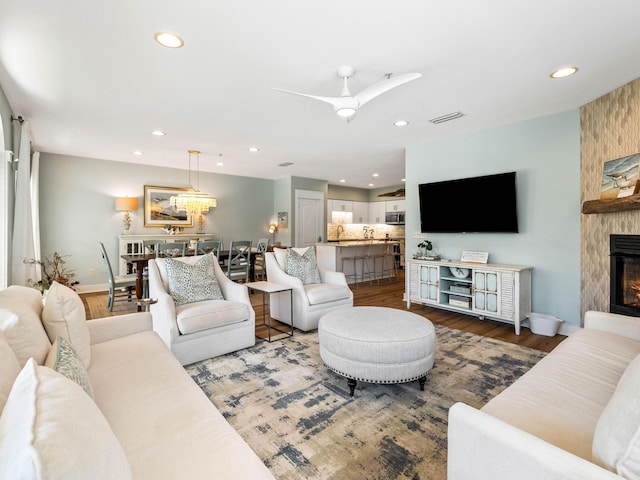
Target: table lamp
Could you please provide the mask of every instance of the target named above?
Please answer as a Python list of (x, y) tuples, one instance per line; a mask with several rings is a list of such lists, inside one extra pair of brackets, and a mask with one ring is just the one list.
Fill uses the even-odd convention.
[(272, 245), (275, 245), (275, 234), (277, 230), (277, 225), (275, 224), (270, 224), (268, 232), (271, 233), (273, 237), (272, 241)]
[(138, 198), (134, 197), (116, 197), (115, 202), (115, 211), (124, 211), (123, 226), (124, 224), (124, 232), (125, 234), (129, 232), (131, 226), (131, 222), (130, 211), (136, 211), (138, 208)]

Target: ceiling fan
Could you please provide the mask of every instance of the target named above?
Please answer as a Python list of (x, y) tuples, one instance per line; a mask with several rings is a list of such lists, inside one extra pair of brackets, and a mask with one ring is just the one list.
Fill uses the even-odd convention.
[(341, 95), (337, 97), (333, 97), (319, 96), (307, 94), (276, 88), (274, 90), (292, 94), (312, 98), (333, 105), (335, 111), (339, 116), (347, 118), (349, 120), (353, 119), (358, 108), (387, 91), (413, 80), (420, 78), (423, 75), (419, 73), (411, 73), (394, 76), (386, 73), (387, 79), (378, 82), (362, 91), (353, 97), (348, 90), (348, 79), (355, 73), (355, 69), (350, 66), (340, 66), (337, 71), (338, 76), (343, 79), (344, 84)]

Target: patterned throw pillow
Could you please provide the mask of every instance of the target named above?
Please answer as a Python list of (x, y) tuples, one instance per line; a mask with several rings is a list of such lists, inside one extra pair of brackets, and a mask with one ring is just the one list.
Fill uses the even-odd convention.
[(169, 292), (174, 300), (176, 306), (207, 300), (224, 300), (224, 299), (215, 275), (214, 263), (215, 258), (212, 252), (200, 258), (197, 262), (190, 264), (182, 261), (170, 258), (165, 258), (165, 264), (167, 272), (169, 287)]
[(304, 285), (322, 283), (317, 265), (314, 248), (310, 247), (302, 255), (291, 248), (287, 248), (286, 255), (286, 274), (299, 278), (302, 281)]
[(85, 366), (81, 359), (68, 340), (59, 335), (54, 342), (47, 357), (44, 365), (55, 370), (76, 383), (82, 387), (89, 396), (93, 398), (93, 394), (92, 389)]

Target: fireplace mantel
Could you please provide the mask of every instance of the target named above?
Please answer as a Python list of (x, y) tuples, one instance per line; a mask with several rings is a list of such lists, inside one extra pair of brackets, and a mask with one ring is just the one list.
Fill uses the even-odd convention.
[(593, 200), (584, 202), (582, 208), (582, 213), (585, 214), (611, 213), (632, 210), (640, 209), (640, 194), (637, 194), (626, 197), (607, 200)]

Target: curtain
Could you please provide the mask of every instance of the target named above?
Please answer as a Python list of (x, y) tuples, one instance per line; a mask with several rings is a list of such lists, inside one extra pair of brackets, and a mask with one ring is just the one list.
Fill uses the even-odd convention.
[[(12, 284), (28, 286), (38, 281), (40, 269), (37, 264), (26, 264), (25, 259), (40, 260), (36, 256), (34, 234), (34, 222), (32, 197), (31, 150), (28, 120), (22, 123), (18, 157), (18, 170), (16, 182), (14, 216), (14, 224), (12, 246)], [(35, 181), (36, 187), (38, 182), (36, 177)]]
[(0, 289), (4, 289), (8, 286), (9, 254), (8, 256), (9, 236), (9, 216), (10, 194), (13, 190), (8, 188), (10, 175), (11, 153), (5, 150), (4, 131), (2, 117), (0, 115)]

